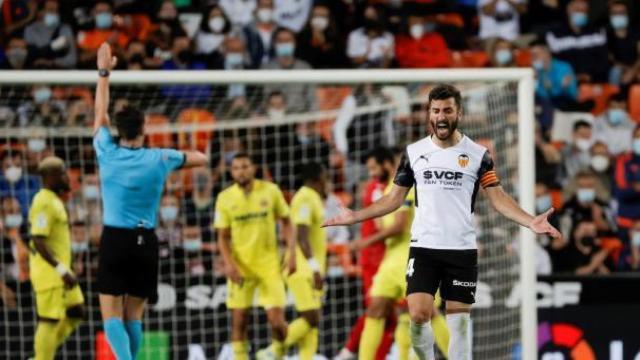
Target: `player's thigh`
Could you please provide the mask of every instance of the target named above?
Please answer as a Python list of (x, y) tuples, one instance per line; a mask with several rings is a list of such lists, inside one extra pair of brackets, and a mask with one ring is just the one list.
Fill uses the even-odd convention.
[(63, 287), (56, 287), (36, 292), (36, 309), (38, 317), (45, 319), (58, 320), (64, 317), (66, 310), (64, 294), (65, 291)]
[(474, 303), (478, 276), (477, 257), (477, 250), (450, 250), (442, 255), (442, 261), (447, 263), (444, 267), (445, 275), (441, 287), (441, 291), (442, 299), (448, 302), (456, 302), (469, 305)]
[(141, 320), (143, 316), (147, 301), (147, 299), (134, 296), (130, 295), (126, 295), (124, 299), (124, 318), (127, 320)]
[(286, 284), (293, 297), (296, 311), (301, 312), (320, 309), (321, 304), (321, 292), (314, 288), (313, 279), (313, 275), (310, 273), (299, 271), (287, 277)]
[(416, 293), (424, 293), (429, 294), (433, 298), (441, 284), (444, 276), (444, 272), (436, 254), (430, 249), (411, 247), (410, 249), (405, 276), (406, 280), (406, 292), (407, 296)]
[(373, 280), (373, 283), (370, 292), (370, 296), (373, 298), (379, 298), (379, 297), (397, 300), (405, 296), (406, 288), (406, 282), (404, 274), (404, 267), (392, 266), (386, 266), (383, 264)]
[(227, 280), (227, 307), (231, 309), (246, 309), (252, 307), (257, 283), (254, 279), (249, 278), (245, 278), (240, 284)]
[(273, 308), (284, 308), (286, 301), (286, 294), (284, 278), (282, 276), (279, 272), (274, 272), (271, 274), (266, 274), (258, 280), (258, 284), (259, 304), (267, 310)]

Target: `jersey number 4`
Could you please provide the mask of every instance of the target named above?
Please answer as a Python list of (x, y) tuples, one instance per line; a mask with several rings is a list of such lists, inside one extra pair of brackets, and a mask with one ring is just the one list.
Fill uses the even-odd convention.
[(412, 276), (414, 272), (414, 264), (415, 258), (410, 258), (408, 262), (406, 274), (408, 277), (412, 277)]

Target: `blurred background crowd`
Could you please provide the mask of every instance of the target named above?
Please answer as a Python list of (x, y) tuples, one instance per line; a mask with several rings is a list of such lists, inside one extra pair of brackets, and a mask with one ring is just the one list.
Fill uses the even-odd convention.
[[(118, 70), (195, 70), (387, 68), (532, 67), (536, 75), (536, 208), (539, 213), (554, 205), (558, 213), (553, 219), (566, 235), (563, 241), (553, 242), (541, 237), (538, 258), (538, 272), (587, 274), (637, 270), (640, 266), (640, 84), (640, 7), (632, 1), (564, 0), (332, 0), (170, 0), (160, 1), (0, 0), (0, 68), (7, 70), (94, 69), (97, 46), (106, 41), (111, 43), (119, 59)], [(262, 176), (275, 180), (289, 193), (297, 188), (296, 165), (305, 160), (316, 160), (335, 170), (350, 162), (364, 164), (366, 153), (383, 142), (389, 121), (409, 134), (395, 144), (400, 145), (426, 135), (426, 110), (418, 103), (401, 119), (384, 111), (360, 118), (352, 110), (357, 106), (386, 104), (394, 97), (376, 85), (346, 88), (308, 84), (260, 87), (233, 83), (229, 85), (166, 85), (141, 89), (134, 86), (113, 88), (113, 112), (132, 102), (149, 114), (149, 124), (189, 123), (209, 126), (217, 121), (238, 119), (281, 120), (287, 115), (332, 109), (340, 111), (327, 127), (302, 121), (294, 125), (231, 128), (215, 135), (207, 130), (189, 136), (158, 134), (149, 137), (150, 146), (194, 146), (208, 151), (212, 158), (211, 168), (176, 174), (169, 182), (161, 205), (159, 230), (163, 275), (184, 271), (196, 275), (213, 270), (216, 247), (211, 228), (212, 206), (226, 176), (226, 164), (237, 151), (248, 151), (257, 156)], [(39, 159), (54, 152), (69, 160), (74, 191), (69, 198), (76, 272), (82, 276), (94, 277), (101, 216), (100, 194), (90, 137), (53, 137), (41, 128), (83, 126), (92, 124), (92, 88), (81, 87), (2, 85), (0, 89), (0, 126), (7, 128), (31, 127), (29, 139), (4, 136), (0, 141), (0, 235), (2, 243), (3, 278), (28, 279), (25, 240), (29, 202), (40, 186), (34, 170)], [(327, 206), (358, 205), (360, 193), (345, 173), (335, 171), (334, 193)], [(336, 243), (343, 243), (351, 236), (344, 228), (331, 236)]]

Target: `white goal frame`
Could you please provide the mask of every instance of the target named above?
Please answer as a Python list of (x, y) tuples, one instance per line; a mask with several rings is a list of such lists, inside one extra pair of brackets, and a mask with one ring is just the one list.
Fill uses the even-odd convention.
[[(297, 70), (285, 71), (263, 70), (229, 71), (114, 71), (110, 77), (110, 84), (188, 84), (245, 83), (259, 84), (280, 83), (348, 84), (361, 83), (425, 83), (485, 81), (508, 81), (517, 82), (518, 139), (518, 176), (519, 202), (521, 207), (530, 213), (534, 213), (535, 162), (534, 153), (534, 74), (531, 68), (511, 68), (507, 69), (449, 69), (435, 70), (431, 69), (417, 70), (400, 69), (388, 70)], [(537, 360), (537, 323), (535, 253), (535, 235), (524, 227), (520, 227), (520, 312), (522, 360)], [(98, 77), (97, 71), (67, 71), (61, 70), (51, 71), (0, 71), (0, 84), (38, 84), (61, 85), (65, 84), (94, 85)]]

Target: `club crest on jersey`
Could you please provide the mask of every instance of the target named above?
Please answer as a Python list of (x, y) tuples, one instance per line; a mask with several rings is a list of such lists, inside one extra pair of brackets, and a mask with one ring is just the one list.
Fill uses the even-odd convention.
[(266, 199), (262, 199), (260, 203), (260, 206), (264, 208), (269, 206), (269, 204), (267, 200)]
[(468, 166), (469, 162), (469, 156), (466, 154), (462, 154), (458, 156), (458, 163), (460, 167), (464, 168)]

